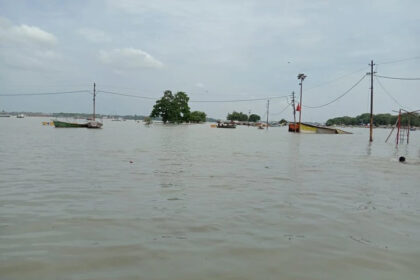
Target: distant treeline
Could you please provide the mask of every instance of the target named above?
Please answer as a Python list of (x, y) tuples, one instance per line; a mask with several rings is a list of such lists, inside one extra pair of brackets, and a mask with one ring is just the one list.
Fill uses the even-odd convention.
[[(366, 113), (353, 117), (346, 116), (329, 119), (326, 123), (327, 126), (336, 125), (366, 125), (370, 123), (370, 113)], [(395, 125), (398, 119), (398, 115), (384, 114), (377, 114), (373, 116), (373, 126), (382, 126)], [(407, 125), (409, 118), (410, 126), (420, 126), (420, 115), (418, 114), (412, 115), (414, 114), (402, 114), (401, 125)]]
[[(93, 114), (79, 113), (65, 113), (62, 112), (58, 113), (53, 113), (52, 116), (58, 118), (77, 118), (84, 119), (91, 118)], [(142, 120), (146, 117), (145, 116), (139, 115), (110, 115), (96, 114), (96, 118), (121, 118), (129, 120)]]

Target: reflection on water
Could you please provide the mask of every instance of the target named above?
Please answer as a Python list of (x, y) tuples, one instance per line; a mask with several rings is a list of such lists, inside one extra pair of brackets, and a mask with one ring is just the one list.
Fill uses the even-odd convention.
[(369, 141), (367, 145), (367, 154), (369, 157), (372, 153), (372, 142)]
[(395, 147), (395, 143), (383, 143), (390, 130), (375, 129), (374, 143), (368, 143), (368, 129), (354, 129), (352, 135), (303, 135), (288, 133), (286, 128), (273, 128), (263, 132), (251, 127), (239, 127), (233, 130), (211, 128), (207, 125), (153, 126), (149, 128), (134, 122), (105, 122), (103, 130), (63, 129), (41, 126), (42, 118), (0, 120), (0, 279), (418, 279), (420, 252), (419, 164), (399, 164), (397, 157), (404, 154), (408, 162), (420, 162), (420, 140), (417, 132), (410, 135), (410, 144)]

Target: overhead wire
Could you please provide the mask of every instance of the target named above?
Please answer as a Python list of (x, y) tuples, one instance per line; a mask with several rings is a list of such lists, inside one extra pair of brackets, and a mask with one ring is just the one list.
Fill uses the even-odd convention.
[(130, 94), (123, 93), (111, 91), (98, 90), (97, 92), (99, 93), (103, 93), (115, 95), (129, 97), (144, 99), (153, 100), (158, 100), (158, 98), (142, 96)]
[(195, 103), (223, 103), (240, 102), (244, 102), (257, 101), (261, 101), (274, 99), (287, 98), (288, 96), (286, 95), (284, 96), (274, 96), (261, 98), (247, 99), (241, 99), (223, 100), (190, 100), (190, 102)]
[(317, 108), (321, 108), (329, 105), (337, 101), (343, 97), (347, 94), (359, 84), (363, 81), (362, 80), (367, 76), (365, 75), (363, 75), (361, 79), (356, 82), (355, 84), (342, 94), (336, 98), (329, 102), (322, 105), (316, 106), (312, 106), (302, 105), (302, 107), (314, 109)]
[(390, 94), (388, 90), (386, 90), (382, 83), (379, 81), (381, 80), (376, 78), (375, 81), (389, 97), (401, 108), (405, 108), (410, 109), (407, 107), (402, 105), (398, 102), (396, 98), (392, 97), (394, 96)]
[(330, 84), (344, 78), (360, 72), (367, 69), (369, 67), (362, 67), (364, 68), (359, 68), (359, 69), (344, 75), (338, 77), (332, 80), (316, 85), (310, 88), (306, 89), (306, 91), (310, 91), (310, 90)]
[[(275, 96), (260, 98), (246, 99), (242, 99), (222, 100), (189, 100), (189, 102), (194, 103), (220, 103), (239, 102), (260, 101), (271, 99), (287, 98), (286, 94), (285, 96)], [(96, 92), (101, 93), (103, 93), (122, 96), (152, 100), (158, 100), (159, 98), (144, 96), (130, 94), (112, 91), (103, 90), (99, 90)]]
[(280, 115), (281, 114), (291, 106), (290, 102), (289, 104), (288, 102), (287, 106), (284, 107), (280, 112), (276, 113), (272, 113), (271, 115)]
[(398, 77), (383, 76), (381, 75), (375, 75), (375, 77), (388, 79), (403, 80), (420, 80), (420, 78), (414, 78)]
[(420, 59), (420, 56), (415, 56), (417, 57), (413, 57), (401, 59), (398, 60), (388, 61), (381, 63), (377, 63), (377, 65), (383, 65), (390, 64), (399, 63), (401, 62), (413, 60)]
[(51, 95), (58, 95), (74, 93), (91, 93), (91, 91), (87, 90), (80, 90), (76, 91), (72, 91), (54, 92), (36, 93), (26, 93), (8, 94), (0, 94), (0, 96), (6, 96), (10, 97), (17, 96), (34, 96)]

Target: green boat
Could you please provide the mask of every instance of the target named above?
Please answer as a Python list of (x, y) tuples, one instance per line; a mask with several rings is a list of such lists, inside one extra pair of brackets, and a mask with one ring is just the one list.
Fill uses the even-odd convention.
[(84, 123), (77, 123), (67, 122), (55, 120), (52, 121), (55, 127), (58, 128), (76, 128), (81, 127), (86, 128), (97, 129), (102, 127), (103, 125), (102, 123), (95, 120), (95, 115), (96, 117), (95, 110), (95, 105), (96, 89), (96, 85), (94, 82), (93, 95), (93, 112), (92, 119), (88, 119), (88, 122)]
[(60, 128), (79, 127), (88, 127), (88, 123), (76, 123), (66, 122), (55, 120), (53, 120), (54, 125), (56, 128)]

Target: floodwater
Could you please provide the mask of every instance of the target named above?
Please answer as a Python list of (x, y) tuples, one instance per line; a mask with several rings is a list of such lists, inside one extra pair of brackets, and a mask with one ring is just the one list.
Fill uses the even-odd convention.
[[(103, 130), (91, 130), (80, 128), (57, 128), (40, 125), (47, 118), (0, 118), (0, 279), (183, 279), (420, 279), (420, 131), (411, 133), (410, 144), (396, 148), (394, 142), (384, 143), (389, 129), (374, 129), (374, 143), (368, 144), (368, 129), (351, 129), (352, 135), (303, 135), (288, 133), (286, 128), (271, 128), (267, 131), (249, 127), (230, 129), (210, 128), (210, 124), (169, 126), (155, 125), (148, 127), (134, 121), (118, 122), (105, 121)], [(406, 164), (399, 163), (397, 159), (402, 155), (408, 159)]]

